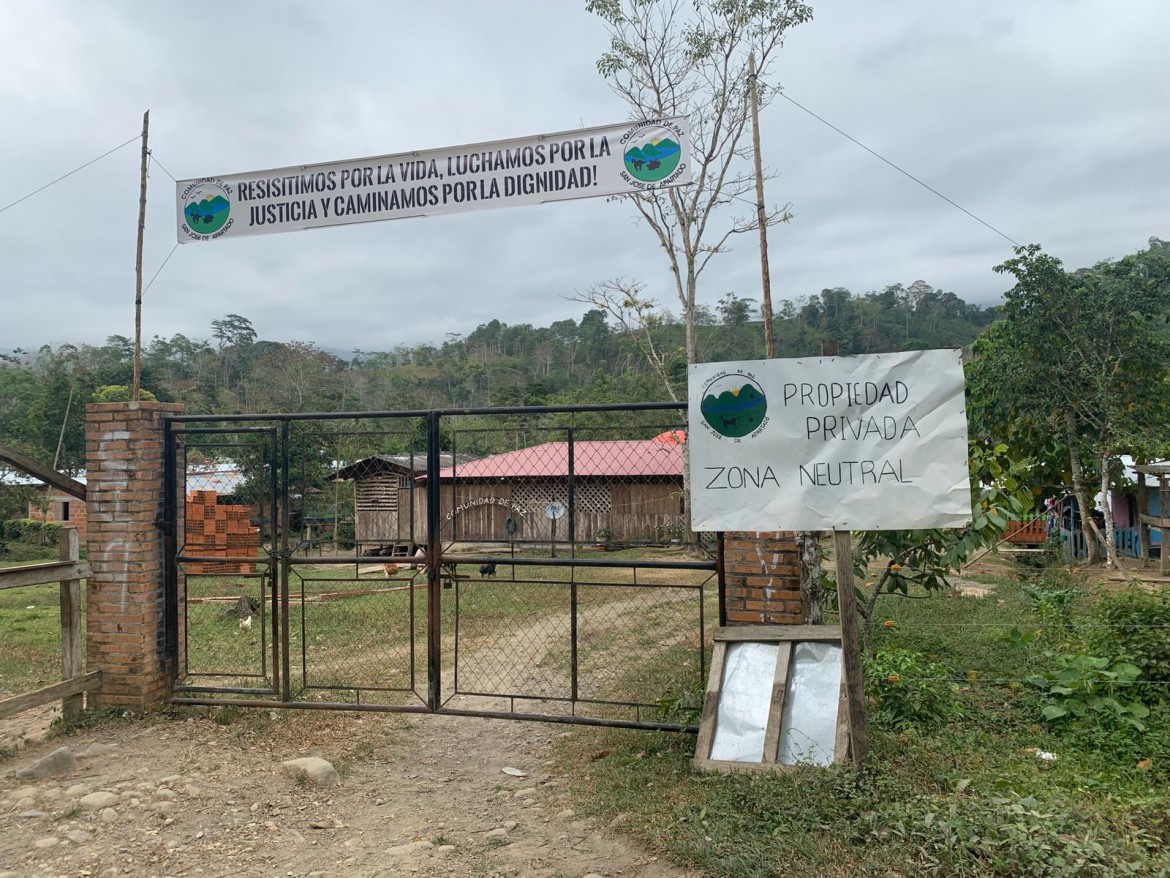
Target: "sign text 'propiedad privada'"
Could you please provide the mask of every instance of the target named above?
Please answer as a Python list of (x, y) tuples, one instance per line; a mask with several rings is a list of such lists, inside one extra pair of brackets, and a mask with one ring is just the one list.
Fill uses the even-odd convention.
[(692, 527), (697, 531), (847, 530), (910, 529), (965, 526), (972, 518), (961, 352), (952, 349), (873, 355), (700, 364), (689, 367), (689, 433)]
[(600, 196), (612, 196), (687, 184), (691, 179), (690, 134), (686, 118), (669, 118), (432, 150), (177, 181), (177, 232), (179, 242), (203, 241), (341, 225)]

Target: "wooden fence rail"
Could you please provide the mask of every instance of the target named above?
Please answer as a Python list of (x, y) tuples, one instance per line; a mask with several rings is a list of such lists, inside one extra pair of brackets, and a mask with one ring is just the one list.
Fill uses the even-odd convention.
[(58, 540), (59, 561), (0, 569), (0, 590), (59, 582), (62, 668), (62, 682), (0, 701), (0, 719), (61, 698), (63, 717), (68, 720), (75, 719), (83, 707), (83, 693), (100, 688), (101, 672), (84, 673), (84, 646), (81, 621), (81, 596), (80, 581), (90, 575), (89, 564), (80, 561), (78, 531), (73, 527), (61, 529)]

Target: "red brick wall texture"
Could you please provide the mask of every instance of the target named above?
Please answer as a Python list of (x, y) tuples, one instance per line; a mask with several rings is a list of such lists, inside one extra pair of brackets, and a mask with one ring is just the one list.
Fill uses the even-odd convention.
[(87, 614), (86, 618), (87, 668), (103, 671), (102, 687), (95, 700), (98, 706), (144, 709), (164, 700), (168, 682), (163, 660), (163, 533), (156, 525), (163, 510), (163, 416), (184, 410), (181, 405), (154, 402), (89, 404), (86, 429), (88, 557), (92, 572), (87, 584)]
[(803, 621), (800, 588), (800, 564), (797, 546), (792, 532), (768, 532), (756, 533), (737, 532), (725, 534), (724, 551), (727, 620), (729, 625), (746, 624), (799, 624)]

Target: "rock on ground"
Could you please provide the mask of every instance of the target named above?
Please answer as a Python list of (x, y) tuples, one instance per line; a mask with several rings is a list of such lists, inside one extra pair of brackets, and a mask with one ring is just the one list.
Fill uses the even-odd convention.
[(76, 760), (73, 753), (69, 747), (60, 747), (16, 772), (16, 776), (20, 779), (36, 779), (61, 775), (70, 773), (76, 769)]
[(326, 760), (319, 757), (305, 757), (285, 761), (281, 764), (287, 773), (297, 777), (303, 776), (317, 786), (330, 786), (340, 784), (340, 776), (332, 764)]

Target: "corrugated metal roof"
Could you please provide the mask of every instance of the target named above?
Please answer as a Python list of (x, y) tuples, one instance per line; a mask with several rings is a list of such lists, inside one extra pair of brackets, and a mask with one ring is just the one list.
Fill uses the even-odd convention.
[[(574, 442), (574, 475), (580, 477), (607, 477), (682, 476), (684, 448), (680, 445), (653, 439), (647, 440), (580, 441)], [(500, 454), (441, 470), (440, 479), (535, 477), (563, 478), (568, 476), (568, 442), (550, 442), (528, 448)]]
[(189, 464), (186, 475), (188, 491), (201, 490), (213, 490), (220, 495), (232, 495), (246, 480), (246, 476), (235, 462), (219, 462), (207, 464)]
[[(389, 454), (372, 456), (338, 468), (334, 473), (327, 477), (328, 481), (359, 479), (391, 471), (403, 473), (425, 474), (427, 462), (426, 450), (412, 454)], [(458, 454), (454, 456), (448, 452), (440, 452), (440, 465), (450, 466), (453, 462), (460, 463), (474, 459), (473, 455)]]
[[(32, 486), (41, 487), (46, 484), (39, 479), (12, 468), (0, 467), (0, 485), (19, 487)], [(69, 477), (81, 484), (86, 485), (86, 472), (82, 471)]]
[(28, 475), (22, 472), (0, 468), (0, 485), (15, 487), (27, 487), (40, 486), (44, 484), (41, 480)]

